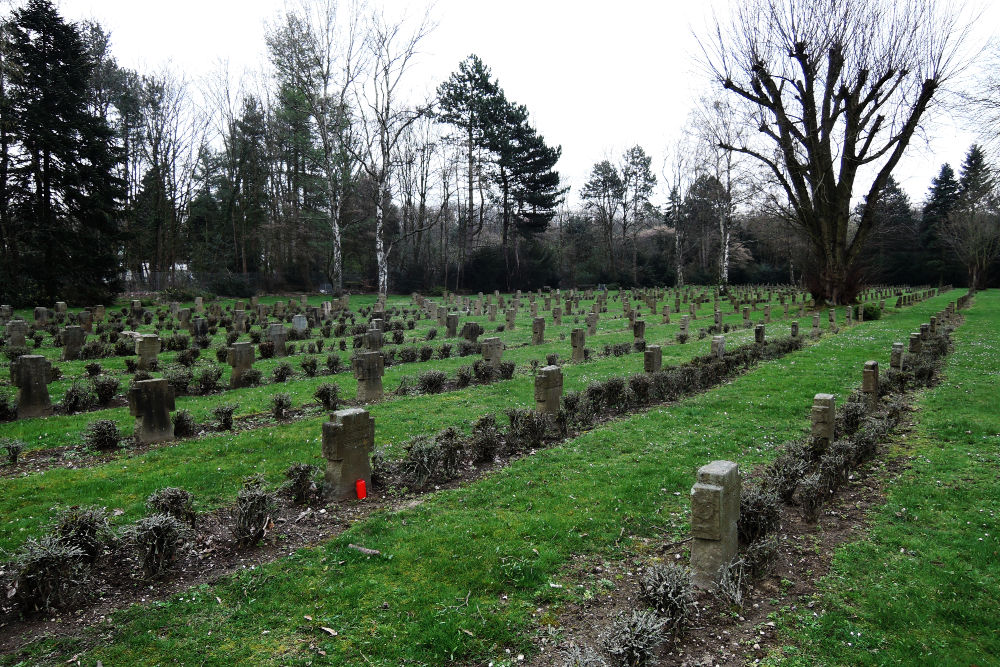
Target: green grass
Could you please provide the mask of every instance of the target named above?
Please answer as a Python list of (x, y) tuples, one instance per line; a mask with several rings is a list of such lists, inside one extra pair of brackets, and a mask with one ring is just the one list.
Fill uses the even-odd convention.
[[(777, 444), (803, 433), (814, 393), (831, 392), (842, 398), (858, 384), (865, 359), (887, 360), (890, 346), (956, 295), (936, 298), (885, 320), (858, 327), (760, 367), (726, 385), (674, 405), (612, 423), (521, 460), (501, 472), (467, 486), (429, 496), (422, 505), (398, 513), (378, 513), (322, 547), (300, 550), (290, 557), (160, 603), (115, 614), (98, 646), (84, 656), (86, 663), (123, 664), (197, 663), (202, 664), (297, 664), (318, 656), (311, 646), (323, 649), (332, 664), (439, 664), (451, 659), (484, 662), (531, 649), (532, 611), (554, 596), (549, 586), (574, 554), (614, 554), (630, 546), (629, 536), (680, 538), (686, 533), (687, 496), (696, 467), (717, 458), (737, 459), (744, 468), (771, 457)], [(33, 646), (25, 661), (42, 662), (46, 653), (62, 661), (81, 647), (75, 639)], [(350, 542), (381, 550), (385, 557), (366, 557), (345, 547)], [(319, 626), (336, 628), (339, 637), (328, 637)]]
[(886, 503), (873, 512), (868, 537), (837, 550), (831, 572), (822, 582), (813, 610), (787, 618), (786, 645), (771, 661), (808, 665), (824, 664), (984, 665), (1000, 662), (1000, 495), (1000, 399), (996, 387), (1000, 374), (1000, 294), (995, 290), (980, 294), (954, 337), (956, 350), (947, 362), (945, 382), (922, 395), (917, 405), (915, 433), (907, 437), (901, 454), (911, 456), (909, 469), (889, 486)]

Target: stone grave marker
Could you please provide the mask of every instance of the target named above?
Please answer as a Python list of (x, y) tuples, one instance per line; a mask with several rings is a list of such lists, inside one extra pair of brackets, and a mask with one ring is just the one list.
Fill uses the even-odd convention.
[(358, 382), (357, 393), (357, 401), (364, 403), (380, 400), (383, 396), (383, 387), (384, 361), (380, 352), (364, 352), (352, 358), (352, 370), (355, 378)]
[(135, 352), (138, 357), (137, 368), (141, 370), (149, 370), (155, 367), (161, 347), (161, 343), (159, 337), (154, 334), (146, 334), (136, 338), (135, 347)]
[(738, 545), (738, 535), (737, 524), (740, 512), (741, 482), (737, 464), (729, 461), (714, 461), (698, 469), (696, 481), (691, 491), (691, 525), (692, 537), (690, 559), (692, 582), (696, 587), (712, 591), (717, 587), (723, 568), (729, 565), (737, 555)]
[(585, 353), (586, 331), (581, 328), (574, 328), (571, 332), (572, 362), (579, 363), (585, 361)]
[(648, 345), (644, 351), (644, 372), (649, 373), (654, 373), (659, 372), (662, 368), (662, 349), (660, 345)]
[(539, 317), (533, 318), (532, 333), (532, 339), (531, 341), (532, 345), (539, 345), (544, 343), (545, 320)]
[(825, 451), (834, 440), (835, 418), (836, 414), (835, 397), (831, 394), (819, 393), (815, 395), (811, 413), (811, 435), (814, 440), (819, 451)]
[(267, 332), (268, 338), (274, 345), (274, 357), (283, 357), (287, 356), (286, 344), (288, 332), (284, 325), (277, 323), (270, 324)]
[(17, 418), (21, 419), (51, 415), (53, 410), (48, 390), (48, 385), (51, 381), (51, 363), (42, 355), (23, 355), (12, 361), (10, 367), (11, 383), (18, 388), (16, 400), (17, 404)]
[(227, 349), (227, 362), (232, 368), (230, 380), (230, 387), (234, 389), (244, 386), (243, 376), (245, 372), (251, 369), (255, 360), (255, 351), (252, 343), (248, 342), (238, 342)]
[(552, 365), (541, 368), (535, 377), (535, 394), (536, 410), (541, 413), (553, 415), (558, 414), (563, 388), (563, 377), (559, 366)]
[(374, 448), (374, 420), (365, 409), (353, 408), (332, 413), (331, 420), (322, 424), (322, 453), (327, 462), (325, 474), (324, 493), (328, 500), (344, 500), (356, 497), (356, 485), (358, 480), (363, 480), (367, 489), (371, 489), (371, 468), (370, 455)]
[(497, 367), (501, 364), (504, 349), (502, 340), (498, 337), (490, 337), (482, 340), (481, 345), (481, 352), (484, 361), (493, 367)]
[(62, 361), (78, 360), (81, 349), (85, 342), (86, 338), (86, 334), (81, 326), (67, 326), (62, 333), (63, 350)]
[(175, 409), (174, 391), (166, 379), (152, 379), (138, 382), (129, 390), (128, 401), (131, 416), (136, 418), (134, 436), (138, 443), (145, 444), (170, 441), (174, 439), (174, 429), (169, 413)]

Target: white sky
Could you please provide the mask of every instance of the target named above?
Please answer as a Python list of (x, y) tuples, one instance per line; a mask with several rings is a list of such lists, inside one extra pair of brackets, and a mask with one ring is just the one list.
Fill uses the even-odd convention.
[[(594, 163), (605, 157), (617, 157), (625, 148), (639, 143), (651, 154), (658, 177), (666, 148), (675, 141), (695, 100), (708, 89), (695, 60), (699, 51), (691, 29), (703, 34), (712, 14), (708, 2), (667, 0), (437, 0), (431, 15), (438, 25), (425, 41), (417, 64), (410, 73), (410, 84), (417, 93), (428, 94), (470, 53), (477, 53), (492, 70), (509, 99), (527, 106), (539, 131), (551, 145), (562, 145), (561, 175), (572, 188), (569, 203), (573, 207)], [(167, 62), (194, 81), (216, 69), (220, 59), (229, 61), (231, 71), (262, 68), (266, 60), (264, 22), (277, 16), (285, 4), (280, 0), (62, 0), (57, 5), (68, 20), (95, 18), (112, 33), (112, 49), (121, 65), (139, 69), (158, 69)], [(960, 129), (961, 123), (944, 119), (930, 127), (931, 141), (913, 144), (895, 174), (916, 204), (922, 200), (933, 177), (946, 160), (957, 168), (974, 135)], [(985, 30), (1000, 23), (1000, 2), (987, 2), (979, 25)], [(380, 0), (391, 13), (407, 9), (414, 17), (423, 11), (402, 0)]]

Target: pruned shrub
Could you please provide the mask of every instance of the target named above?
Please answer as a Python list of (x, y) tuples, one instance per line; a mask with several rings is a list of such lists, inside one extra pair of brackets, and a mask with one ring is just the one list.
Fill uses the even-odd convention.
[(311, 356), (303, 358), (300, 362), (300, 366), (307, 377), (315, 377), (318, 370), (318, 360), (314, 357)]
[[(93, 359), (105, 358), (113, 356), (114, 352), (113, 348), (97, 339), (93, 339), (84, 343), (80, 350), (80, 359), (86, 360)], [(90, 364), (88, 364), (88, 373), (89, 369)]]
[(272, 523), (272, 516), (277, 506), (275, 495), (266, 491), (260, 478), (251, 478), (245, 482), (238, 495), (236, 507), (233, 516), (232, 532), (239, 546), (244, 547), (256, 544), (264, 538)]
[(458, 475), (460, 469), (462, 449), (457, 435), (453, 438), (451, 432), (455, 429), (451, 428), (443, 431), (433, 438), (418, 436), (405, 445), (405, 455), (401, 463), (401, 473), (404, 483), (415, 489), (424, 488), (428, 483), (448, 481)]
[(285, 487), (292, 496), (293, 502), (300, 505), (305, 503), (311, 494), (316, 491), (317, 487), (314, 478), (320, 468), (314, 465), (299, 463), (294, 463), (285, 471), (286, 481)]
[(108, 419), (102, 419), (89, 423), (84, 433), (84, 441), (87, 446), (98, 451), (107, 451), (117, 449), (120, 445), (122, 436), (115, 421)]
[(139, 521), (128, 529), (126, 536), (127, 541), (134, 550), (142, 572), (143, 579), (150, 580), (158, 577), (174, 563), (186, 543), (191, 537), (191, 530), (174, 516), (167, 514), (155, 514)]
[(655, 612), (648, 610), (621, 612), (616, 616), (609, 630), (602, 638), (605, 649), (615, 667), (644, 667), (654, 662), (654, 651), (665, 639), (664, 629), (667, 622), (657, 616)]
[(441, 359), (447, 359), (451, 357), (452, 347), (451, 343), (443, 343), (438, 349), (438, 357)]
[(313, 396), (322, 404), (325, 410), (332, 411), (337, 411), (339, 404), (339, 387), (331, 383), (324, 383), (318, 386)]
[(458, 388), (465, 388), (471, 384), (473, 377), (473, 370), (472, 366), (463, 366), (458, 368), (456, 372), (455, 383)]
[(746, 544), (750, 544), (777, 530), (780, 523), (780, 514), (779, 499), (775, 490), (758, 482), (752, 482), (745, 485), (742, 490), (740, 500), (740, 514), (737, 525), (740, 540)]
[(269, 359), (274, 357), (275, 353), (275, 344), (271, 341), (264, 341), (258, 344), (258, 354), (261, 359)]
[(480, 350), (480, 345), (464, 340), (459, 342), (458, 348), (459, 356), (463, 357), (478, 354)]
[(426, 340), (428, 341), (432, 340), (436, 337), (438, 332), (436, 328), (430, 328), (427, 333), (426, 336)]
[(606, 661), (596, 652), (590, 647), (581, 647), (574, 644), (562, 649), (561, 654), (561, 667), (607, 667)]
[(82, 412), (90, 409), (96, 406), (98, 401), (97, 397), (88, 385), (81, 381), (75, 381), (65, 392), (61, 405), (62, 410), (67, 413)]
[(83, 561), (88, 564), (94, 564), (102, 555), (105, 549), (110, 543), (113, 537), (106, 510), (98, 507), (85, 507), (75, 506), (64, 510), (59, 514), (53, 529), (53, 533), (62, 544), (79, 549)]
[(546, 364), (550, 366), (558, 365), (559, 356), (558, 353), (550, 353), (546, 355)]
[(163, 376), (174, 390), (176, 394), (182, 394), (186, 393), (193, 380), (193, 376), (191, 370), (183, 367), (173, 367), (166, 370), (163, 374)]
[(418, 378), (418, 388), (421, 393), (430, 394), (435, 394), (439, 393), (443, 390), (447, 377), (442, 371), (434, 370), (423, 372)]
[(109, 376), (99, 375), (91, 378), (91, 384), (93, 392), (96, 398), (97, 404), (104, 406), (108, 405), (120, 389), (120, 381), (117, 377)]
[(146, 501), (146, 507), (155, 513), (170, 515), (193, 529), (196, 525), (197, 515), (193, 506), (193, 497), (191, 493), (184, 489), (176, 487), (164, 487), (151, 494)]
[(418, 352), (416, 348), (408, 346), (400, 349), (399, 354), (400, 361), (403, 363), (409, 363), (416, 362), (418, 357)]
[(683, 333), (679, 333), (676, 335), (676, 339), (679, 344), (685, 344), (689, 339), (689, 334)]
[(212, 409), (212, 413), (216, 420), (216, 428), (221, 431), (228, 431), (233, 429), (233, 415), (240, 405), (236, 403), (227, 403), (216, 406)]
[(216, 364), (212, 364), (204, 368), (199, 371), (196, 380), (196, 384), (200, 394), (209, 394), (219, 389), (219, 381), (222, 375), (222, 368)]
[(679, 565), (668, 563), (666, 564), (655, 564), (647, 568), (641, 575), (640, 584), (643, 597), (657, 612), (665, 622), (664, 629), (675, 636), (679, 635), (689, 621), (694, 609), (695, 598), (690, 571)]
[(494, 414), (489, 413), (480, 417), (473, 426), (469, 446), (470, 454), (474, 463), (481, 464), (493, 461), (499, 452), (501, 443), (500, 434)]
[(335, 374), (342, 370), (344, 367), (343, 359), (337, 354), (329, 354), (326, 359), (326, 365), (327, 369), (331, 374)]
[(192, 367), (200, 356), (200, 350), (193, 348), (188, 348), (179, 352), (176, 356), (177, 363), (188, 368)]
[(509, 421), (509, 426), (505, 440), (508, 448), (508, 453), (515, 453), (541, 447), (547, 436), (552, 425), (552, 420), (550, 416), (530, 410), (520, 409), (509, 409), (504, 412)]
[(473, 363), (472, 369), (476, 382), (480, 384), (487, 384), (494, 381), (496, 373), (496, 369), (488, 362), (484, 360), (478, 360)]
[(272, 381), (276, 383), (284, 383), (292, 376), (293, 372), (291, 365), (287, 362), (281, 362), (272, 370)]
[(778, 455), (768, 467), (765, 474), (766, 482), (775, 492), (782, 502), (790, 503), (801, 480), (808, 470), (808, 448), (801, 443), (797, 443)]
[(20, 456), (25, 448), (25, 443), (20, 440), (6, 438), (0, 439), (0, 446), (2, 446), (7, 455), (8, 461), (11, 465), (17, 465)]
[(497, 368), (498, 377), (502, 380), (508, 380), (512, 379), (516, 368), (514, 361), (501, 361)]
[(290, 395), (287, 393), (277, 393), (272, 396), (270, 405), (272, 416), (277, 420), (284, 420), (292, 406), (292, 401)]
[(767, 575), (774, 569), (778, 554), (778, 539), (776, 535), (770, 534), (752, 542), (747, 546), (742, 559), (745, 572), (750, 578), (757, 580)]
[(51, 611), (65, 607), (77, 600), (85, 589), (89, 581), (90, 568), (86, 563), (81, 549), (66, 543), (54, 536), (48, 535), (38, 540), (30, 539), (15, 553), (11, 561), (11, 591), (8, 595), (22, 612), (29, 614)]
[(244, 370), (240, 378), (241, 384), (246, 387), (252, 387), (261, 385), (263, 375), (261, 369), (251, 368)]
[(30, 354), (29, 349), (25, 346), (8, 345), (4, 349), (4, 355), (11, 361), (13, 361), (19, 357)]
[(189, 410), (177, 410), (173, 417), (174, 435), (180, 438), (193, 436), (197, 430), (197, 424), (193, 416)]
[(802, 515), (804, 519), (808, 522), (814, 523), (818, 520), (820, 511), (825, 501), (826, 489), (818, 473), (813, 473), (804, 477), (799, 486), (799, 492), (798, 497)]

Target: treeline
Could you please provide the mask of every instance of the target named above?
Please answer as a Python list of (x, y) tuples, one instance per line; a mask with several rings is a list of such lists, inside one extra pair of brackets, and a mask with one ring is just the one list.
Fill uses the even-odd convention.
[[(101, 302), (122, 290), (194, 286), (219, 294), (244, 296), (259, 290), (471, 291), (599, 284), (631, 285), (802, 281), (811, 271), (811, 251), (757, 166), (720, 147), (733, 142), (730, 134), (746, 131), (723, 102), (711, 99), (692, 117), (686, 143), (657, 175), (652, 158), (641, 145), (599, 162), (572, 201), (556, 167), (561, 151), (536, 132), (527, 107), (510, 100), (481, 59), (472, 54), (425, 100), (408, 99), (408, 71), (430, 23), (389, 22), (383, 15), (322, 0), (299, 3), (266, 28), (268, 74), (237, 81), (225, 70), (198, 88), (167, 70), (143, 74), (118, 65), (111, 51), (111, 35), (95, 22), (66, 23), (49, 0), (29, 0), (0, 22), (0, 302), (26, 305), (41, 301)], [(880, 232), (865, 256), (858, 280), (912, 284), (985, 281), (996, 268), (996, 254), (982, 253), (982, 234), (996, 226), (993, 173), (977, 148), (980, 178), (943, 169), (922, 209), (914, 206), (891, 181), (879, 199)], [(666, 194), (664, 205), (655, 205), (656, 191)]]

